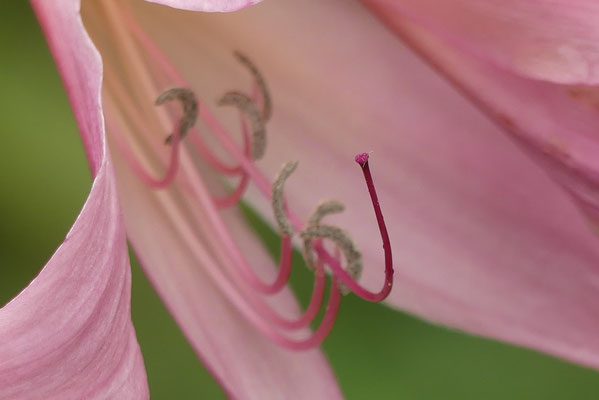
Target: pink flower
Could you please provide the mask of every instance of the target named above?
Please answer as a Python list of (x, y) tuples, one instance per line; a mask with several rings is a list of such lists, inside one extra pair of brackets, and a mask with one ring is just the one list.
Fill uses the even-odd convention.
[[(238, 195), (244, 191), (248, 174), (262, 190), (270, 185), (256, 170), (248, 151), (236, 150), (223, 132), (238, 130), (239, 116), (228, 107), (214, 112), (223, 129), (207, 108), (227, 90), (246, 88), (251, 77), (232, 60), (233, 49), (252, 56), (272, 88), (274, 112), (268, 127), (266, 154), (257, 164), (271, 178), (282, 163), (299, 159), (300, 165), (285, 187), (286, 198), (295, 215), (306, 216), (320, 198), (339, 197), (347, 209), (341, 216), (325, 217), (347, 229), (357, 244), (365, 267), (359, 284), (343, 273), (316, 239), (316, 253), (348, 287), (366, 297), (389, 284), (377, 224), (358, 170), (348, 157), (365, 149), (373, 151), (377, 183), (396, 257), (396, 287), (387, 302), (440, 323), (543, 350), (588, 365), (599, 367), (599, 343), (595, 341), (598, 250), (592, 229), (597, 214), (594, 128), (599, 127), (595, 97), (597, 40), (595, 4), (518, 1), (449, 1), (441, 7), (428, 1), (363, 1), (389, 25), (391, 32), (356, 2), (268, 2), (231, 15), (188, 13), (158, 5), (135, 3), (130, 10), (118, 2), (85, 3), (85, 24), (102, 56), (103, 66), (79, 18), (79, 0), (33, 1), (67, 88), (95, 178), (90, 197), (68, 237), (38, 277), (0, 313), (0, 397), (147, 398), (145, 375), (129, 314), (129, 271), (123, 226), (154, 285), (198, 353), (232, 396), (245, 398), (286, 397), (334, 398), (341, 396), (332, 373), (319, 349), (293, 352), (284, 347), (301, 347), (292, 335), (280, 340), (262, 314), (275, 310), (288, 319), (300, 316), (293, 294), (285, 288), (272, 302), (243, 266), (236, 244), (265, 282), (273, 281), (272, 263), (235, 209), (220, 210), (237, 199), (223, 194), (222, 177), (207, 160), (233, 153), (232, 160), (245, 166)], [(151, 104), (167, 88), (188, 83), (200, 100), (198, 129), (203, 133), (175, 134), (167, 147), (162, 140), (175, 127), (180, 110)], [(283, 231), (283, 255), (290, 245), (281, 202), (272, 206), (251, 184), (246, 198)], [(155, 2), (196, 11), (229, 11), (250, 5), (244, 1), (161, 0)], [(211, 134), (223, 141), (226, 153), (212, 142), (202, 162), (192, 159), (190, 147)], [(266, 97), (257, 90), (253, 95), (266, 121)], [(178, 151), (180, 167), (168, 169), (170, 156)], [(428, 68), (404, 43), (408, 44), (437, 69)], [(330, 310), (335, 310), (337, 285), (332, 284)], [(304, 331), (300, 331), (316, 345), (323, 337)], [(183, 97), (191, 115), (189, 92), (169, 92)], [(109, 152), (104, 131), (104, 116), (108, 127)], [(254, 133), (263, 127), (252, 117)], [(241, 104), (239, 96), (223, 102)], [(99, 93), (104, 75), (103, 101)]]

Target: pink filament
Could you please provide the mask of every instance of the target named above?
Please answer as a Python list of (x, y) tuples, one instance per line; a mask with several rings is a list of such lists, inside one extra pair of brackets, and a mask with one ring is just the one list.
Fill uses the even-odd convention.
[[(122, 152), (125, 159), (141, 180), (147, 185), (155, 189), (162, 189), (167, 187), (175, 180), (179, 166), (179, 156), (180, 134), (177, 126), (173, 135), (172, 145), (167, 169), (164, 176), (161, 178), (155, 178), (143, 167), (133, 152), (125, 141), (127, 141), (120, 135), (114, 135), (116, 139), (117, 144)], [(109, 129), (114, 131), (115, 127), (110, 120), (106, 119), (106, 123)]]

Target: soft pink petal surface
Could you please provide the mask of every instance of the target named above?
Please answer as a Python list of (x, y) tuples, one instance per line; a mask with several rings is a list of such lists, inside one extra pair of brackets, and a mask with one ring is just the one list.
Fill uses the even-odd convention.
[(130, 318), (130, 270), (124, 230), (116, 197), (116, 190), (110, 165), (106, 164), (99, 171), (88, 199), (79, 217), (64, 242), (33, 282), (0, 311), (0, 398), (21, 399), (104, 399), (108, 398), (131, 399), (149, 398), (143, 361)]
[[(599, 251), (596, 237), (570, 196), (497, 125), (459, 93), (355, 1), (265, 3), (226, 17), (209, 15), (163, 14), (164, 21), (179, 29), (155, 29), (156, 38), (194, 84), (202, 97), (215, 100), (224, 90), (241, 86), (248, 80), (228, 56), (234, 48), (251, 55), (270, 82), (276, 107), (269, 131), (269, 147), (262, 166), (272, 174), (287, 160), (300, 160), (300, 165), (286, 187), (290, 204), (301, 215), (307, 215), (320, 198), (339, 198), (347, 204), (347, 212), (336, 221), (348, 228), (365, 253), (364, 285), (376, 290), (383, 281), (382, 250), (364, 183), (352, 157), (358, 152), (373, 150), (371, 165), (393, 243), (396, 270), (396, 285), (389, 303), (438, 322), (549, 352), (599, 368), (599, 342), (594, 334), (599, 322), (594, 304), (599, 294)], [(510, 108), (528, 137), (538, 138), (544, 127), (565, 140), (577, 141), (585, 135), (574, 115), (580, 114), (590, 133), (596, 122), (591, 111), (570, 96), (545, 97), (554, 87), (522, 81), (517, 108)], [(477, 89), (491, 89), (491, 95), (507, 95), (476, 74)], [(488, 79), (500, 78), (514, 88), (518, 78), (490, 70)], [(267, 217), (272, 213), (267, 204), (254, 193), (253, 202)], [(554, 150), (544, 160), (559, 160)], [(499, 101), (493, 105), (500, 114)]]
[(130, 317), (130, 270), (124, 229), (118, 203), (112, 166), (103, 150), (102, 119), (99, 106), (100, 65), (98, 56), (84, 31), (78, 16), (78, 5), (76, 1), (40, 2), (33, 3), (44, 28), (69, 94), (88, 154), (95, 178), (88, 200), (64, 242), (32, 283), (0, 311), (0, 398), (21, 399), (143, 399), (149, 397), (143, 361)]
[(145, 1), (166, 5), (172, 7), (194, 11), (215, 12), (230, 12), (245, 8), (260, 2), (262, 0), (147, 0)]
[(599, 84), (599, 27), (597, 23), (599, 16), (599, 4), (592, 0), (559, 0), (555, 1), (541, 0), (452, 0), (439, 2), (434, 0), (364, 0), (365, 4), (374, 3), (387, 10), (387, 14), (399, 14), (430, 30), (443, 39), (467, 52), (472, 56), (480, 57), (499, 66), (530, 77), (559, 82)]
[[(549, 172), (549, 176), (563, 187), (565, 191), (582, 212), (573, 214), (553, 226), (546, 224), (560, 215), (566, 216), (566, 204), (558, 209), (550, 208), (550, 193), (535, 190), (536, 200), (529, 208), (536, 207), (543, 218), (544, 237), (537, 249), (529, 240), (522, 243), (534, 257), (528, 264), (538, 264), (537, 270), (525, 265), (521, 267), (520, 286), (525, 295), (505, 303), (515, 309), (520, 308), (521, 317), (515, 320), (509, 315), (511, 310), (503, 306), (506, 323), (480, 327), (484, 333), (494, 328), (494, 335), (503, 336), (524, 344), (555, 351), (559, 354), (597, 367), (597, 341), (592, 332), (596, 329), (594, 298), (597, 294), (597, 276), (599, 265), (596, 256), (599, 168), (597, 157), (599, 150), (596, 132), (599, 125), (599, 114), (597, 110), (597, 89), (591, 86), (583, 87), (569, 86), (522, 78), (474, 58), (466, 57), (434, 36), (375, 1), (373, 7), (399, 36), (408, 41), (445, 74), (499, 126), (513, 137), (532, 158)], [(534, 331), (518, 337), (514, 329), (506, 326), (509, 319)], [(522, 168), (512, 171), (512, 180), (522, 180)], [(497, 196), (511, 194), (511, 190), (499, 186)], [(520, 212), (526, 210), (526, 203), (519, 203)], [(513, 298), (515, 290), (509, 290), (509, 297)], [(577, 232), (571, 231), (577, 225)]]
[(597, 134), (599, 123), (599, 91), (596, 86), (577, 86), (558, 84), (520, 77), (471, 57), (465, 57), (457, 50), (448, 46), (429, 32), (418, 27), (390, 9), (379, 8), (379, 2), (373, 1), (374, 8), (400, 36), (409, 42), (450, 79), (491, 118), (515, 138), (537, 160), (550, 171), (553, 178), (562, 184), (595, 223), (599, 218), (599, 202), (598, 198), (599, 180), (599, 142)]

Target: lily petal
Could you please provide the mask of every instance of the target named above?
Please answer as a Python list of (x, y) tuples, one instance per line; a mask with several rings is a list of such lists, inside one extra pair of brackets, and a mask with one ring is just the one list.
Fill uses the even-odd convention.
[(63, 243), (37, 277), (14, 299), (0, 310), (0, 397), (13, 399), (50, 398), (54, 399), (101, 398), (143, 399), (149, 396), (143, 361), (130, 316), (130, 271), (124, 228), (117, 199), (113, 169), (104, 148), (99, 100), (99, 59), (81, 25), (76, 1), (49, 2), (40, 1), (33, 3), (43, 26), (67, 88), (90, 160), (95, 177), (91, 192), (79, 216)]
[(263, 0), (200, 0), (202, 1), (194, 0), (146, 0), (146, 1), (159, 4), (166, 5), (171, 7), (193, 11), (214, 12), (230, 12), (239, 10), (258, 3)]
[(18, 399), (45, 398), (51, 399), (100, 398), (148, 399), (148, 389), (143, 361), (130, 318), (130, 294), (131, 278), (124, 230), (116, 197), (116, 189), (110, 164), (105, 164), (96, 177), (91, 193), (80, 215), (62, 245), (32, 283), (0, 311), (0, 398)]
[[(573, 206), (551, 207), (557, 196), (538, 190), (540, 180), (529, 182), (531, 188), (536, 188), (534, 201), (520, 202), (517, 206), (524, 223), (530, 223), (530, 215), (541, 213), (541, 218), (538, 222), (537, 246), (531, 246), (531, 240), (523, 241), (520, 246), (506, 246), (510, 253), (532, 256), (530, 261), (517, 263), (520, 289), (509, 291), (510, 300), (497, 310), (521, 330), (527, 325), (529, 331), (519, 335), (505, 323), (488, 324), (472, 329), (480, 334), (495, 331), (494, 335), (548, 351), (596, 367), (598, 366), (598, 343), (591, 331), (598, 325), (592, 299), (598, 295), (596, 237), (598, 214), (599, 165), (596, 156), (599, 151), (596, 135), (599, 119), (596, 105), (597, 89), (591, 86), (581, 87), (563, 85), (522, 78), (471, 57), (466, 56), (398, 14), (382, 13), (383, 17), (398, 34), (409, 42), (435, 66), (442, 66), (442, 71), (451, 80), (506, 132), (540, 165), (546, 168), (551, 178), (562, 185), (569, 197), (584, 213), (572, 213), (565, 210)], [(494, 190), (498, 197), (502, 191), (512, 197), (515, 189), (503, 185)], [(512, 173), (521, 182), (523, 168), (514, 168)], [(527, 249), (517, 249), (523, 246), (531, 247)]]
[[(598, 277), (599, 249), (587, 221), (568, 195), (505, 132), (376, 20), (357, 2), (268, 2), (232, 15), (161, 14), (169, 30), (154, 25), (155, 38), (192, 80), (204, 98), (217, 98), (223, 81), (242, 82), (226, 64), (229, 50), (240, 49), (253, 56), (272, 87), (275, 110), (270, 126), (269, 147), (261, 165), (273, 174), (284, 161), (298, 159), (301, 165), (286, 186), (290, 207), (305, 216), (321, 198), (340, 198), (347, 205), (345, 215), (331, 218), (350, 231), (363, 251), (365, 267), (362, 282), (374, 290), (383, 282), (382, 251), (374, 218), (359, 170), (353, 163), (353, 154), (373, 149), (371, 165), (396, 256), (396, 285), (389, 302), (409, 311), (441, 323), (545, 351), (599, 368), (599, 343), (593, 334), (599, 322), (594, 304), (599, 295)], [(251, 201), (268, 219), (272, 211), (255, 192)], [(544, 99), (537, 96), (527, 106), (545, 105)], [(574, 123), (569, 111), (563, 116), (565, 127)], [(334, 30), (327, 15), (336, 15)]]
[(364, 3), (376, 8), (381, 14), (402, 15), (473, 56), (478, 57), (504, 68), (529, 77), (564, 83), (599, 84), (599, 29), (596, 22), (599, 15), (599, 4), (592, 0), (568, 0), (548, 1), (526, 0), (452, 0), (440, 2), (433, 0), (365, 0)]

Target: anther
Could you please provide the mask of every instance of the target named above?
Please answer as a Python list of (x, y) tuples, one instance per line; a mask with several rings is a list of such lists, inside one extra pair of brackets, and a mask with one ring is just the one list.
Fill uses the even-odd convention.
[(315, 225), (319, 224), (322, 219), (327, 215), (331, 214), (340, 213), (344, 211), (345, 207), (341, 201), (337, 200), (326, 200), (317, 205), (308, 221), (308, 225)]
[(238, 60), (242, 64), (248, 69), (253, 76), (256, 84), (261, 93), (263, 105), (262, 110), (262, 119), (266, 122), (270, 119), (272, 112), (272, 102), (270, 94), (265, 80), (260, 72), (253, 62), (245, 55), (238, 51), (234, 51), (234, 55)]
[[(343, 212), (345, 207), (339, 200), (326, 200), (319, 204), (312, 213), (307, 225), (312, 226), (318, 225), (326, 215)], [(305, 238), (304, 241), (303, 253), (305, 262), (309, 269), (315, 270), (315, 261), (313, 253), (313, 239), (309, 238)]]
[(226, 93), (218, 102), (219, 106), (231, 105), (236, 107), (247, 116), (251, 123), (252, 131), (252, 158), (255, 160), (259, 160), (264, 156), (266, 147), (266, 130), (264, 120), (256, 105), (248, 95), (236, 91), (232, 91)]
[[(176, 99), (180, 101), (183, 106), (183, 114), (179, 123), (179, 140), (183, 139), (183, 138), (196, 123), (198, 115), (198, 103), (195, 94), (190, 89), (177, 87), (178, 88), (172, 88), (165, 91), (159, 95), (155, 102), (156, 105), (161, 105), (169, 101)], [(165, 144), (170, 144), (173, 139), (173, 133), (165, 139)]]
[(298, 165), (297, 161), (293, 162), (289, 161), (283, 165), (276, 176), (272, 186), (272, 207), (274, 216), (280, 231), (285, 236), (293, 236), (295, 231), (292, 224), (286, 216), (283, 192), (285, 183), (287, 179), (294, 171)]
[(300, 235), (304, 240), (309, 239), (329, 239), (333, 241), (344, 254), (346, 261), (346, 270), (353, 280), (358, 280), (361, 274), (362, 268), (362, 255), (357, 246), (347, 231), (335, 226), (329, 225), (314, 225), (306, 228), (300, 232)]

